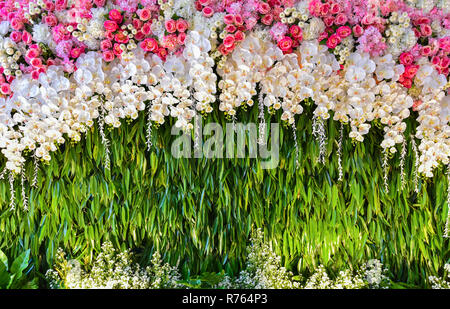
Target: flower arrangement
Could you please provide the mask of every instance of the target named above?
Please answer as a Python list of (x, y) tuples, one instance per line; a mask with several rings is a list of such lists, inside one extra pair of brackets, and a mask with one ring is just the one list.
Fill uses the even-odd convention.
[[(98, 121), (103, 142), (108, 149), (109, 142), (104, 132), (105, 127), (120, 127), (122, 119), (135, 119), (142, 110), (148, 114), (148, 137), (153, 125), (161, 125), (170, 117), (176, 118), (176, 126), (188, 131), (195, 129), (194, 117), (219, 109), (233, 121), (257, 101), (262, 129), (266, 120), (266, 112), (271, 115), (280, 109), (281, 119), (295, 130), (296, 115), (302, 114), (304, 104), (315, 104), (314, 127), (321, 144), (321, 161), (326, 140), (324, 121), (331, 117), (350, 127), (349, 137), (356, 142), (361, 142), (374, 124), (384, 127), (384, 137), (380, 144), (385, 154), (384, 163), (401, 148), (401, 157), (406, 156), (406, 139), (411, 140), (416, 158), (417, 176), (433, 177), (434, 169), (449, 164), (450, 146), (450, 97), (448, 92), (450, 56), (450, 15), (447, 1), (392, 0), (89, 0), (1, 0), (0, 5), (0, 149), (7, 162), (0, 178), (9, 172), (11, 187), (16, 174), (23, 173), (23, 164), (30, 156), (36, 163), (49, 162), (53, 151), (68, 140), (78, 142), (86, 131)], [(406, 120), (413, 115), (419, 124), (413, 136), (406, 136)], [(107, 148), (105, 166), (109, 165)]]
[(51, 288), (77, 289), (146, 289), (173, 288), (182, 287), (178, 282), (182, 279), (176, 268), (162, 262), (160, 254), (155, 252), (151, 260), (151, 265), (145, 268), (132, 262), (132, 257), (129, 251), (119, 252), (114, 248), (111, 242), (104, 242), (101, 248), (101, 252), (97, 256), (90, 270), (88, 271), (84, 270), (78, 260), (68, 260), (63, 250), (59, 249), (57, 253), (55, 264), (55, 269), (49, 269), (46, 273), (46, 278)]

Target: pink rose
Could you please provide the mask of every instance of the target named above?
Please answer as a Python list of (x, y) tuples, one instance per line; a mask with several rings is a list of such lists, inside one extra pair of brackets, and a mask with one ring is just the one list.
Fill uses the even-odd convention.
[(336, 32), (339, 36), (342, 40), (350, 35), (351, 35), (352, 31), (350, 27), (346, 26), (342, 26), (338, 28)]
[(234, 33), (237, 29), (238, 28), (234, 25), (230, 24), (226, 26), (225, 29), (228, 33)]
[(424, 56), (428, 57), (431, 53), (431, 47), (429, 46), (424, 46), (420, 49), (422, 50), (420, 51), (422, 56)]
[(335, 17), (331, 16), (325, 16), (327, 17), (323, 17), (323, 22), (325, 23), (326, 27), (330, 27), (334, 24), (335, 20)]
[(150, 23), (146, 23), (142, 26), (141, 30), (144, 35), (147, 35), (151, 33), (151, 25)]
[(142, 21), (138, 19), (133, 19), (132, 23), (134, 28), (137, 30), (140, 30), (143, 24), (143, 21)]
[(57, 17), (53, 15), (49, 15), (44, 17), (44, 23), (45, 23), (51, 27), (56, 26), (58, 22), (57, 18), (55, 18)]
[(129, 38), (127, 34), (126, 36), (122, 30), (119, 31), (119, 32), (115, 34), (114, 39), (117, 42), (123, 44), (127, 44), (129, 42)]
[(433, 65), (438, 66), (436, 65), (440, 65), (441, 60), (440, 57), (436, 56), (434, 56), (431, 61)]
[(182, 32), (178, 34), (177, 38), (178, 44), (183, 45), (184, 45), (186, 37), (186, 33), (184, 32)]
[(108, 50), (107, 51), (103, 51), (102, 56), (104, 61), (109, 62), (113, 61), (115, 57), (114, 53), (112, 51)]
[(113, 41), (106, 39), (102, 41), (101, 40), (100, 47), (102, 51), (107, 50), (112, 48), (112, 42)]
[(8, 83), (3, 83), (1, 86), (0, 90), (2, 94), (7, 95), (11, 93), (10, 86)]
[(430, 25), (426, 24), (421, 24), (420, 27), (420, 31), (423, 37), (424, 36), (431, 36), (432, 32), (432, 29)]
[(229, 47), (233, 45), (235, 41), (235, 37), (231, 34), (227, 34), (229, 35), (226, 35), (223, 41), (224, 46), (228, 48)]
[(42, 64), (42, 62), (40, 58), (32, 58), (30, 64), (34, 67), (40, 67)]
[(111, 20), (106, 20), (104, 23), (104, 28), (108, 31), (113, 32), (117, 30), (118, 28), (118, 26), (116, 22)]
[(70, 56), (73, 58), (77, 58), (83, 53), (84, 49), (85, 48), (73, 48), (70, 53)]
[(158, 49), (158, 45), (157, 41), (153, 38), (148, 38), (146, 39), (140, 43), (140, 47), (144, 50), (146, 51), (153, 52), (157, 50)]
[(135, 39), (139, 41), (141, 41), (146, 35), (141, 31), (137, 31), (137, 32), (134, 36)]
[(331, 13), (335, 15), (341, 12), (341, 10), (342, 10), (340, 5), (336, 3), (334, 3), (331, 7)]
[(173, 19), (165, 21), (165, 27), (167, 31), (167, 32), (172, 33), (176, 32), (177, 30), (176, 23)]
[(258, 6), (258, 11), (259, 13), (264, 15), (270, 12), (270, 5), (264, 2), (260, 2)]
[(118, 23), (119, 25), (122, 22), (123, 18), (123, 17), (120, 12), (116, 9), (112, 9), (109, 13), (109, 18), (114, 21)]
[(405, 66), (405, 73), (404, 71), (403, 76), (409, 79), (412, 79), (416, 74), (419, 68), (419, 65), (407, 65), (409, 66)]
[(218, 48), (219, 52), (223, 55), (227, 55), (229, 52), (225, 46), (224, 44), (220, 44)]
[(151, 16), (151, 12), (148, 8), (144, 8), (144, 9), (137, 10), (137, 13), (139, 17), (142, 21), (147, 21)]
[(29, 49), (26, 53), (26, 58), (31, 59), (35, 58), (39, 56), (39, 52), (35, 49)]
[(399, 58), (401, 64), (405, 65), (404, 66), (413, 64), (414, 58), (411, 53), (405, 52), (401, 54)]
[(273, 20), (273, 16), (269, 14), (264, 16), (263, 16), (261, 20), (262, 23), (269, 26), (272, 24)]
[(30, 33), (26, 31), (23, 31), (22, 34), (22, 41), (27, 44), (30, 44), (32, 40), (32, 37)]
[(17, 42), (21, 41), (22, 37), (22, 33), (18, 31), (13, 31), (10, 35), (11, 41), (12, 39), (15, 43), (19, 43)]
[(176, 22), (176, 28), (178, 32), (184, 32), (188, 29), (188, 25), (187, 21), (186, 21), (182, 19), (178, 19)]
[(234, 16), (234, 23), (237, 25), (243, 25), (244, 21), (241, 15), (237, 14), (235, 15)]
[(364, 32), (364, 29), (359, 25), (355, 25), (353, 28), (353, 32), (356, 37), (360, 37)]
[(292, 25), (289, 29), (289, 33), (291, 34), (293, 38), (298, 39), (302, 38), (302, 29), (297, 25)]
[(331, 35), (328, 39), (326, 43), (326, 44), (328, 48), (333, 49), (341, 42), (341, 39), (338, 34), (334, 33), (336, 34)]
[(211, 7), (207, 6), (203, 8), (202, 11), (203, 15), (206, 17), (210, 17), (214, 14), (214, 10)]
[(286, 52), (290, 50), (292, 46), (293, 42), (291, 38), (286, 36), (284, 37), (278, 41), (278, 47), (284, 52)]
[(232, 14), (228, 14), (224, 16), (224, 20), (225, 24), (229, 25), (233, 23), (234, 23), (234, 16)]
[(98, 7), (103, 7), (105, 4), (106, 0), (93, 0), (94, 4)]
[(329, 13), (330, 9), (330, 5), (327, 3), (325, 3), (320, 6), (320, 14), (323, 16), (327, 15)]
[(114, 43), (113, 48), (113, 52), (115, 56), (120, 57), (123, 52), (124, 51), (120, 48), (120, 44), (118, 43)]
[(237, 31), (234, 35), (235, 41), (240, 42), (244, 40), (245, 38), (245, 33), (241, 31)]
[(325, 31), (323, 32), (319, 35), (318, 40), (319, 42), (327, 38), (328, 38), (329, 34)]
[(347, 21), (348, 19), (346, 15), (341, 13), (337, 15), (335, 20), (335, 24), (338, 25), (344, 25)]
[(39, 77), (40, 72), (37, 70), (33, 70), (31, 73), (31, 75), (32, 79), (33, 79), (37, 80)]
[(10, 22), (11, 27), (15, 30), (21, 30), (24, 26), (23, 22), (16, 18), (13, 18)]

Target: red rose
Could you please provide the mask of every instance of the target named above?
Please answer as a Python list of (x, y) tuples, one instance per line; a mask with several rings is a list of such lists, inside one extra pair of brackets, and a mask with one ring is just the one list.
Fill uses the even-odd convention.
[(419, 68), (419, 65), (407, 65), (409, 66), (405, 66), (405, 72), (403, 74), (404, 77), (408, 79), (412, 79), (416, 74)]

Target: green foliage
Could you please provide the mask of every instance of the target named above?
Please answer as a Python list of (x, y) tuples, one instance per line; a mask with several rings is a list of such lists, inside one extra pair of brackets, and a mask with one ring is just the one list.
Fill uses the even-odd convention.
[[(415, 194), (412, 176), (414, 160), (409, 143), (405, 166), (408, 183), (400, 192), (399, 153), (389, 162), (389, 193), (384, 192), (383, 181), (382, 156), (379, 145), (382, 129), (372, 131), (364, 142), (355, 145), (345, 136), (343, 147), (343, 163), (344, 181), (338, 182), (337, 144), (339, 124), (328, 121), (327, 164), (317, 164), (318, 144), (313, 140), (309, 106), (297, 122), (300, 167), (295, 170), (295, 150), (290, 127), (281, 130), (280, 163), (278, 169), (262, 170), (257, 159), (174, 159), (169, 150), (174, 137), (170, 135), (170, 123), (153, 130), (153, 147), (149, 153), (145, 142), (145, 116), (108, 133), (111, 143), (111, 171), (103, 170), (104, 151), (97, 129), (92, 129), (81, 142), (73, 146), (65, 145), (54, 154), (50, 165), (41, 167), (37, 188), (30, 188), (28, 181), (25, 190), (29, 198), (28, 213), (21, 208), (20, 179), (15, 182), (17, 208), (9, 212), (9, 185), (7, 181), (0, 182), (0, 248), (16, 256), (22, 248), (29, 248), (37, 270), (43, 273), (52, 264), (58, 247), (62, 247), (85, 264), (90, 263), (104, 241), (110, 240), (116, 248), (133, 249), (142, 262), (148, 263), (148, 258), (157, 249), (171, 265), (179, 264), (185, 277), (222, 270), (234, 277), (244, 265), (245, 248), (253, 227), (262, 228), (275, 253), (283, 258), (283, 265), (294, 272), (307, 274), (323, 264), (332, 275), (346, 267), (360, 264), (370, 259), (380, 259), (397, 280), (413, 284), (425, 284), (425, 278), (436, 273), (450, 259), (449, 241), (442, 237), (447, 211), (446, 195), (447, 181), (440, 169), (433, 179), (420, 180), (420, 192)], [(222, 115), (213, 113), (205, 121), (225, 122)], [(28, 162), (26, 175), (30, 181), (33, 174), (32, 162)], [(249, 121), (257, 122), (257, 109), (253, 108)], [(415, 125), (411, 120), (408, 124), (408, 136)]]
[(20, 254), (10, 265), (7, 257), (4, 252), (0, 250), (0, 289), (32, 289), (37, 288), (37, 276), (31, 280), (27, 277), (26, 269), (30, 267), (30, 250), (27, 250)]

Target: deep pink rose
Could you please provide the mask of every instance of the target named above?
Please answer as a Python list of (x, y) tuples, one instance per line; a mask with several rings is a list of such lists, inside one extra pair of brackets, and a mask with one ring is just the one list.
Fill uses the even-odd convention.
[(119, 25), (122, 22), (123, 18), (123, 17), (120, 12), (116, 9), (112, 9), (109, 13), (109, 18), (114, 21), (118, 23)]
[(336, 32), (339, 36), (342, 40), (350, 35), (351, 35), (352, 31), (350, 27), (346, 26), (342, 26), (338, 28)]
[(411, 65), (413, 63), (414, 59), (414, 57), (410, 54), (412, 53), (405, 52), (401, 54), (399, 59), (401, 64), (405, 65)]
[(327, 41), (326, 44), (328, 48), (333, 49), (341, 42), (341, 39), (337, 33), (335, 33), (330, 36)]
[(108, 31), (113, 32), (117, 30), (118, 28), (118, 26), (116, 22), (111, 20), (106, 20), (104, 23), (104, 28)]
[(291, 38), (286, 36), (279, 40), (278, 43), (278, 47), (284, 52), (289, 51), (291, 48), (293, 44), (293, 42)]

